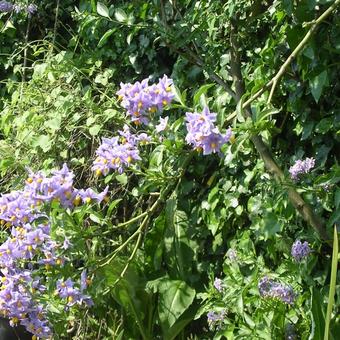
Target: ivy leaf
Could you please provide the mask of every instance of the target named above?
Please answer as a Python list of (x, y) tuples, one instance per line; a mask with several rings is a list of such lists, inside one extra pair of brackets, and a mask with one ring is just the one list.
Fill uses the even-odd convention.
[(99, 131), (100, 131), (101, 127), (100, 125), (94, 125), (89, 128), (89, 133), (93, 136), (94, 136), (98, 135)]
[(97, 5), (97, 12), (99, 15), (110, 19), (109, 10), (106, 5), (101, 2), (98, 2)]
[(48, 128), (50, 128), (53, 132), (59, 129), (61, 125), (61, 118), (60, 116), (56, 116), (56, 117), (52, 119), (45, 122), (44, 125)]
[(39, 146), (43, 151), (44, 152), (46, 152), (50, 150), (51, 148), (51, 141), (49, 136), (47, 135), (40, 135), (33, 141), (32, 146), (35, 147)]
[(323, 89), (326, 84), (328, 80), (328, 75), (326, 70), (325, 70), (310, 81), (310, 86), (311, 92), (316, 102), (318, 102), (321, 96)]

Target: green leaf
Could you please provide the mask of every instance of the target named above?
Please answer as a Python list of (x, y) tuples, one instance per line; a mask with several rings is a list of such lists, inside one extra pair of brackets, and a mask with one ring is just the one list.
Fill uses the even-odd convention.
[(162, 163), (165, 147), (164, 145), (160, 145), (155, 148), (150, 157), (149, 169), (159, 169)]
[(97, 45), (98, 48), (99, 46), (99, 48), (103, 46), (106, 42), (109, 37), (117, 30), (113, 28), (114, 29), (111, 29), (105, 32), (105, 33), (101, 38)]
[(333, 126), (333, 118), (327, 117), (329, 118), (324, 118), (316, 125), (315, 130), (317, 132), (323, 134), (327, 133)]
[(101, 127), (100, 125), (94, 125), (89, 128), (89, 133), (93, 136), (94, 136), (98, 135), (99, 131), (100, 131)]
[(110, 217), (112, 214), (112, 212), (115, 208), (120, 202), (121, 200), (122, 202), (122, 198), (118, 198), (118, 199), (113, 200), (110, 204), (106, 214), (107, 217)]
[(123, 173), (124, 174), (117, 175), (116, 178), (119, 183), (123, 185), (126, 185), (127, 183), (127, 175)]
[(323, 333), (325, 322), (324, 314), (323, 301), (322, 295), (320, 293), (319, 289), (318, 289), (314, 287), (312, 291), (312, 330), (309, 339), (312, 340), (322, 340), (323, 338)]
[(321, 96), (323, 89), (326, 84), (328, 80), (328, 75), (326, 70), (325, 70), (310, 81), (310, 86), (311, 92), (316, 102), (318, 102)]
[(110, 19), (109, 10), (106, 5), (101, 2), (98, 2), (97, 5), (97, 12), (99, 15)]
[(186, 107), (185, 101), (186, 97), (185, 92), (183, 92), (181, 93), (179, 89), (177, 88), (179, 87), (173, 86), (173, 92), (175, 96), (175, 100), (180, 103), (182, 107)]
[(49, 151), (51, 148), (51, 141), (49, 136), (47, 135), (40, 135), (32, 142), (33, 147), (37, 147), (38, 146), (45, 152)]
[(275, 236), (276, 234), (277, 233), (281, 231), (282, 226), (277, 217), (274, 213), (269, 212), (269, 213), (266, 214), (263, 219), (263, 225), (264, 239), (266, 240)]
[(196, 313), (198, 309), (198, 306), (193, 305), (185, 311), (175, 323), (168, 331), (164, 332), (163, 331), (164, 340), (171, 340), (175, 339), (178, 334), (184, 329), (187, 324), (193, 320), (194, 320)]
[(52, 119), (45, 122), (44, 125), (49, 128), (53, 131), (55, 131), (59, 129), (61, 124), (61, 116), (56, 116), (56, 117)]
[(116, 9), (114, 14), (115, 18), (118, 22), (127, 22), (127, 15), (124, 10), (120, 9)]
[(195, 94), (193, 100), (194, 106), (196, 106), (200, 103), (200, 99), (202, 95), (206, 94), (209, 89), (215, 85), (214, 83), (209, 83), (211, 84), (206, 84), (200, 87), (196, 93)]
[(195, 295), (195, 290), (188, 286), (184, 281), (176, 280), (172, 280), (165, 278), (159, 282), (158, 287), (158, 291), (160, 295), (158, 306), (158, 310), (162, 328), (165, 333), (170, 328), (193, 302)]
[(331, 275), (329, 293), (327, 309), (325, 324), (325, 327), (324, 340), (328, 340), (329, 338), (329, 331), (332, 311), (333, 309), (335, 292), (336, 284), (337, 271), (338, 259), (338, 241), (337, 228), (335, 225), (334, 227), (333, 251), (332, 257), (331, 270)]

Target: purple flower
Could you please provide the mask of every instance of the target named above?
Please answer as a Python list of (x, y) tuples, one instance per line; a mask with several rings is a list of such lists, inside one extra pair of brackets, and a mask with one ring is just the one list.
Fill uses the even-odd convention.
[(81, 274), (80, 286), (80, 290), (81, 292), (86, 289), (88, 284), (87, 281), (87, 276), (86, 269), (84, 269)]
[(29, 15), (33, 15), (35, 14), (37, 10), (37, 6), (34, 4), (29, 4), (26, 9), (26, 10)]
[(293, 180), (298, 180), (300, 174), (305, 174), (309, 172), (315, 165), (315, 159), (313, 158), (307, 158), (304, 160), (297, 160), (294, 165), (290, 167), (289, 172)]
[(231, 248), (229, 250), (228, 248), (227, 254), (226, 254), (230, 261), (236, 261), (238, 257), (237, 254), (236, 250), (235, 250)]
[(62, 249), (66, 250), (72, 245), (70, 241), (66, 236), (63, 243), (63, 246), (61, 247)]
[(258, 285), (259, 291), (261, 296), (265, 298), (271, 298), (280, 300), (284, 303), (291, 305), (293, 304), (296, 297), (292, 287), (290, 286), (286, 286), (280, 283), (268, 278), (267, 275), (260, 280)]
[(160, 116), (159, 123), (159, 124), (155, 126), (155, 128), (158, 133), (165, 130), (167, 126), (169, 117), (161, 118)]
[(186, 112), (186, 119), (187, 123), (186, 126), (188, 132), (186, 138), (187, 143), (193, 145), (194, 149), (199, 150), (203, 150), (203, 154), (206, 155), (213, 153), (220, 153), (220, 150), (223, 144), (227, 143), (230, 139), (232, 132), (229, 127), (225, 134), (221, 134), (219, 130), (215, 125), (216, 117), (216, 113), (211, 113), (208, 107), (205, 107), (201, 113), (194, 113)]
[(20, 4), (15, 4), (13, 8), (15, 13), (19, 13), (23, 10), (23, 6)]
[(90, 188), (89, 188), (85, 190), (84, 189), (78, 190), (77, 195), (78, 196), (82, 199), (83, 203), (87, 203), (88, 204), (94, 202), (101, 203), (104, 199), (107, 194), (109, 187), (107, 186), (104, 191), (98, 194), (93, 190)]
[(207, 313), (208, 324), (210, 329), (212, 329), (216, 327), (220, 329), (222, 325), (226, 315), (226, 312), (227, 311), (223, 310), (219, 312), (213, 311), (211, 311)]
[(158, 111), (161, 112), (166, 105), (170, 104), (174, 97), (172, 89), (173, 81), (164, 75), (157, 84), (149, 85), (149, 78), (145, 79), (141, 82), (137, 82), (133, 84), (127, 83), (129, 84), (120, 83), (121, 88), (117, 93), (122, 106), (126, 109), (133, 122), (137, 124), (149, 124), (150, 116)]
[(303, 243), (299, 240), (298, 240), (294, 242), (291, 249), (291, 254), (296, 261), (299, 262), (310, 254), (311, 250), (307, 241), (303, 242)]
[(217, 292), (222, 292), (224, 290), (225, 286), (224, 282), (220, 279), (219, 278), (215, 278), (214, 283), (214, 287), (219, 291)]
[(13, 9), (13, 5), (7, 1), (0, 1), (0, 12), (11, 12)]
[(137, 136), (136, 137), (137, 142), (140, 144), (144, 145), (150, 142), (151, 142), (151, 140), (150, 135), (149, 137), (146, 133), (142, 133)]
[[(74, 287), (74, 283), (70, 278), (65, 281), (61, 280), (57, 280), (57, 287), (56, 291), (60, 297), (66, 299), (67, 301), (67, 305), (72, 307), (75, 303), (80, 304), (84, 303), (89, 306), (93, 305), (92, 299), (88, 296), (82, 294), (82, 291), (77, 288)], [(81, 281), (84, 279), (84, 274), (82, 274), (83, 276), (81, 279)], [(84, 284), (82, 281), (81, 285), (83, 286)], [(85, 274), (86, 276), (86, 271)]]
[(125, 167), (130, 166), (134, 162), (141, 159), (136, 144), (138, 138), (131, 135), (129, 131), (125, 127), (124, 131), (120, 131), (121, 136), (124, 138), (122, 143), (119, 142), (119, 137), (114, 137), (110, 139), (106, 138), (102, 138), (102, 143), (96, 151), (97, 158), (95, 160), (91, 169), (96, 172), (97, 175), (107, 175), (111, 169), (116, 170), (120, 173), (123, 172)]

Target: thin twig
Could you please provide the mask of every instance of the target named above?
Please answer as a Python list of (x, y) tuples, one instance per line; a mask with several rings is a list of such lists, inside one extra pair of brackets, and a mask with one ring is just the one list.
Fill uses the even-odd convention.
[[(120, 281), (124, 276), (131, 262), (134, 258), (137, 252), (139, 246), (142, 239), (142, 235), (143, 235), (141, 230), (139, 230), (139, 235), (133, 250), (124, 267), (118, 278), (115, 280), (112, 286), (113, 287), (115, 287)], [(148, 218), (148, 217), (143, 220), (147, 222)]]

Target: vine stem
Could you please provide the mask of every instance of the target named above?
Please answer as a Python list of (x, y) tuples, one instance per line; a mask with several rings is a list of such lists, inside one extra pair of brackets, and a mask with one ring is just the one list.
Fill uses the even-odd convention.
[[(147, 211), (133, 219), (138, 220), (141, 216), (141, 215), (145, 216), (142, 222), (138, 228), (124, 243), (114, 250), (113, 254), (103, 263), (98, 266), (98, 268), (103, 267), (111, 263), (116, 256), (117, 256), (119, 252), (123, 250), (137, 235), (141, 234), (141, 232), (144, 228), (148, 220), (150, 215), (154, 212), (159, 205), (161, 201), (161, 197), (159, 197), (154, 203), (148, 211)], [(131, 219), (130, 221), (127, 222), (131, 222)]]

